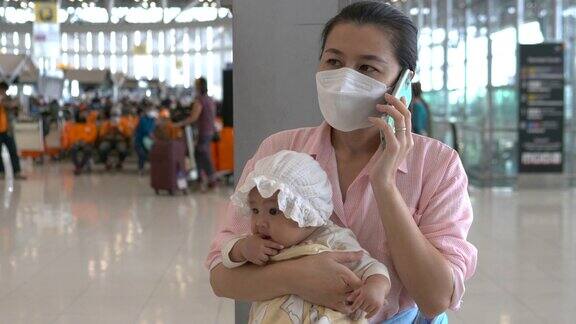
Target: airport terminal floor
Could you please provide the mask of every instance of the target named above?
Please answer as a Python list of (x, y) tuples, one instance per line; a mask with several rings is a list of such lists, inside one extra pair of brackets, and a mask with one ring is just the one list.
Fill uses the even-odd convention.
[[(415, 324), (425, 314), (438, 315), (432, 324), (454, 324), (576, 324), (576, 0), (0, 0), (0, 324), (284, 324), (276, 320), (248, 321), (249, 315), (316, 318), (302, 324), (326, 324), (326, 317), (341, 316), (347, 324), (354, 315), (377, 314), (372, 320), (354, 324)], [(251, 227), (228, 206), (238, 180), (237, 205), (251, 211)], [(213, 292), (206, 263), (217, 266), (220, 256), (223, 262), (213, 281), (222, 298)], [(367, 297), (351, 317), (329, 309), (343, 309)], [(242, 261), (258, 264), (285, 262), (260, 271)], [(251, 306), (245, 300), (283, 295)], [(350, 262), (354, 252), (365, 249), (361, 262)], [(445, 311), (458, 303), (463, 292), (461, 309)]]
[[(137, 176), (135, 166), (127, 166), (125, 171), (110, 174), (95, 170), (91, 174), (75, 177), (69, 163), (54, 163), (38, 166), (24, 161), (24, 168), (29, 180), (14, 182), (12, 190), (5, 180), (0, 180), (0, 323), (137, 323), (141, 324), (178, 323), (234, 323), (234, 303), (230, 300), (217, 298), (211, 291), (203, 262), (210, 242), (231, 191), (229, 187), (221, 187), (209, 193), (195, 193), (185, 196), (156, 196), (148, 185), (148, 178)], [(461, 311), (449, 314), (450, 323), (571, 323), (576, 315), (576, 196), (574, 191), (546, 190), (514, 191), (471, 188), (475, 216), (469, 239), (480, 249), (477, 273), (468, 283)]]
[(223, 187), (209, 194), (196, 194), (185, 196), (156, 196), (149, 186), (149, 178), (137, 176), (135, 165), (120, 173), (108, 174), (96, 169), (92, 174), (75, 177), (69, 164), (52, 164), (33, 168), (29, 162), (25, 168), (29, 179), (15, 183), (12, 191), (0, 180), (2, 203), (0, 210), (0, 323), (233, 323), (234, 305), (232, 301), (218, 298), (212, 294), (209, 284), (208, 273), (203, 264), (207, 249), (230, 190)]

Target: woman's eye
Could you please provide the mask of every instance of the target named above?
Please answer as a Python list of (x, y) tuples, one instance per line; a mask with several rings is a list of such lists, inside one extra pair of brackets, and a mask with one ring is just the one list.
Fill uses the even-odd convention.
[(336, 59), (329, 59), (325, 62), (329, 65), (335, 67), (340, 67), (341, 65), (340, 61), (339, 61)]
[(259, 212), (259, 210), (255, 208), (253, 208), (252, 211), (253, 214), (258, 214)]
[(278, 212), (278, 209), (275, 208), (271, 208), (269, 212), (270, 215), (274, 215), (278, 214), (279, 210)]
[(360, 71), (363, 73), (368, 73), (379, 72), (374, 67), (367, 65), (363, 65), (360, 67)]

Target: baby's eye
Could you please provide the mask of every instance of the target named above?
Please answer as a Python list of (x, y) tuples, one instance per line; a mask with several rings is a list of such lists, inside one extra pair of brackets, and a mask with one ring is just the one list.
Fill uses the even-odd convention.
[(259, 210), (255, 208), (253, 208), (252, 211), (253, 214), (258, 214), (259, 212)]
[(275, 208), (271, 208), (269, 211), (270, 216), (271, 215), (275, 215), (278, 214), (279, 210)]

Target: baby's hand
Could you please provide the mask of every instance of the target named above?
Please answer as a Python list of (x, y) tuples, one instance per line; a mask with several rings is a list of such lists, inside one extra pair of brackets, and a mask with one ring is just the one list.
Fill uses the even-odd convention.
[(386, 304), (386, 297), (390, 288), (390, 284), (388, 279), (381, 275), (375, 275), (368, 277), (363, 286), (353, 292), (349, 297), (349, 301), (353, 301), (352, 310), (357, 318), (361, 311), (367, 313), (366, 318), (370, 318), (377, 314), (381, 307)]
[(265, 264), (269, 261), (270, 256), (273, 256), (279, 253), (284, 247), (276, 242), (270, 240), (264, 239), (259, 235), (251, 235), (239, 241), (236, 245), (244, 259), (254, 264), (261, 266)]

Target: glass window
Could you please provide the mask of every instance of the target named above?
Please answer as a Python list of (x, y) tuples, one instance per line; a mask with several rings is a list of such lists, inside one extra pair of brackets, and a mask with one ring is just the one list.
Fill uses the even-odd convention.
[[(155, 31), (147, 30), (140, 30), (127, 32), (115, 31), (107, 33), (101, 32), (89, 32), (63, 33), (61, 37), (62, 53), (59, 63), (67, 64), (75, 68), (98, 69), (108, 69), (113, 73), (121, 72), (137, 79), (158, 79), (162, 81), (167, 81), (170, 86), (192, 87), (194, 79), (202, 76), (207, 78), (211, 95), (220, 100), (221, 95), (222, 70), (226, 64), (232, 62), (232, 28), (228, 26), (203, 26)], [(12, 45), (14, 35), (2, 33), (0, 37), (0, 44), (5, 43)], [(23, 40), (18, 40), (19, 44), (24, 48)], [(12, 46), (7, 46), (11, 52)]]

